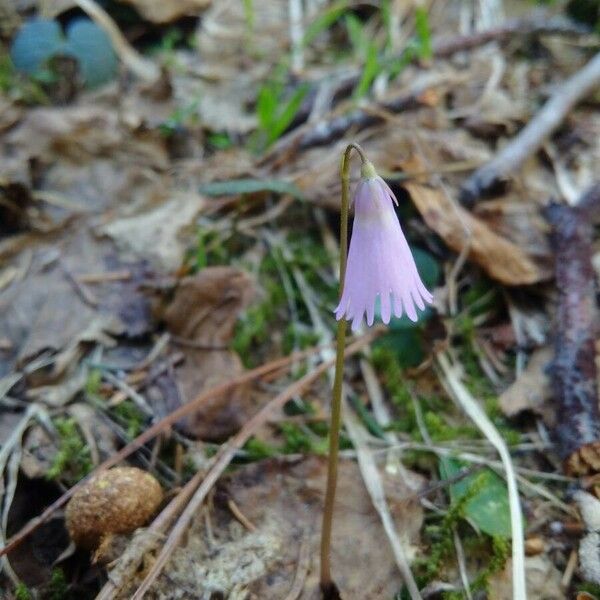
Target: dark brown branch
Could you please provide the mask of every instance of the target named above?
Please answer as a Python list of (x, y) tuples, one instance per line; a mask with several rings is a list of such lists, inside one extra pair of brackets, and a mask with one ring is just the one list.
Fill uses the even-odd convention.
[(554, 395), (557, 406), (557, 422), (555, 434), (567, 473), (571, 475), (582, 475), (600, 472), (600, 414), (598, 402), (595, 356), (595, 345), (598, 333), (598, 314), (596, 302), (595, 276), (591, 258), (594, 227), (593, 223), (600, 218), (600, 182), (590, 189), (577, 206), (552, 205), (546, 209), (546, 217), (553, 226), (556, 283), (559, 295), (556, 318), (555, 357), (552, 365), (551, 374)]
[(575, 105), (600, 85), (600, 53), (598, 53), (580, 70), (564, 83), (558, 86), (555, 92), (533, 119), (490, 162), (476, 170), (474, 174), (463, 184), (461, 192), (461, 201), (468, 205), (472, 205), (477, 200), (521, 167), (525, 160), (539, 149), (549, 135), (557, 129)]

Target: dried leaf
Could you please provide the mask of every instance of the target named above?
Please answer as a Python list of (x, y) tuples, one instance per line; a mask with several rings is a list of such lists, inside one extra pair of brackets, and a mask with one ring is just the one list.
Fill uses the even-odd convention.
[[(254, 293), (253, 282), (246, 274), (232, 267), (213, 267), (202, 270), (197, 276), (184, 278), (178, 286), (173, 300), (166, 310), (165, 319), (169, 331), (181, 341), (181, 348), (186, 357), (185, 364), (178, 370), (179, 378), (178, 386), (185, 402), (193, 399), (196, 395), (204, 390), (229, 380), (242, 372), (243, 367), (239, 357), (228, 349), (239, 313), (248, 305)], [(237, 431), (252, 413), (254, 405), (246, 389), (242, 387), (227, 395), (213, 399), (193, 415), (185, 420), (183, 427), (188, 434), (201, 439), (220, 440)]]
[(443, 191), (418, 183), (408, 182), (403, 184), (428, 226), (432, 229), (456, 252), (460, 252), (467, 242), (465, 227), (471, 234), (469, 258), (478, 264), (493, 278), (507, 285), (522, 285), (536, 283), (550, 278), (550, 272), (536, 264), (519, 246), (499, 235), (485, 224), (460, 206), (454, 204)]
[(120, 218), (100, 228), (100, 233), (110, 236), (122, 251), (136, 258), (146, 260), (158, 270), (169, 272), (176, 270), (182, 263), (186, 247), (186, 242), (182, 235), (185, 231), (190, 229), (194, 222), (195, 218), (204, 206), (204, 200), (201, 196), (191, 193), (180, 192), (175, 194), (168, 200), (155, 208), (136, 215)]
[(211, 4), (211, 0), (119, 0), (123, 3), (131, 4), (145, 19), (154, 23), (168, 23), (185, 16), (193, 16), (197, 15)]
[(530, 410), (544, 417), (546, 423), (551, 424), (555, 417), (553, 408), (547, 404), (552, 399), (552, 391), (547, 373), (547, 369), (553, 357), (553, 350), (549, 347), (543, 347), (533, 352), (526, 368), (511, 386), (504, 391), (499, 397), (499, 403), (505, 415), (511, 417), (525, 410)]

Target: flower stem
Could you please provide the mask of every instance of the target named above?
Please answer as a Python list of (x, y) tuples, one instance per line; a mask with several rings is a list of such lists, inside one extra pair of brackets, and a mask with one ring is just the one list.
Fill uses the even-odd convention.
[[(344, 352), (347, 323), (345, 319), (339, 319), (337, 328), (335, 374), (332, 395), (332, 401), (329, 446), (327, 479), (321, 535), (320, 584), (324, 598), (334, 598), (339, 597), (331, 576), (331, 565), (330, 560), (331, 540), (335, 495), (337, 479), (340, 425), (341, 419), (341, 404), (343, 380)], [(341, 174), (342, 192), (340, 218), (340, 297), (343, 291), (347, 257), (349, 198), (350, 158), (353, 149), (358, 153), (363, 163), (367, 161), (362, 149), (357, 143), (348, 145), (343, 155), (341, 163)]]

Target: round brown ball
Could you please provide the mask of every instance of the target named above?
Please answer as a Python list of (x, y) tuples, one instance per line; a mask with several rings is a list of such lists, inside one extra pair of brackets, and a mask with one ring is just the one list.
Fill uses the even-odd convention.
[(144, 525), (156, 511), (162, 500), (163, 494), (160, 484), (152, 475), (140, 469), (132, 467), (117, 467), (100, 473), (89, 480), (73, 495), (66, 508), (66, 525), (72, 540), (77, 546), (88, 549), (96, 548), (104, 536), (117, 533), (127, 534)]

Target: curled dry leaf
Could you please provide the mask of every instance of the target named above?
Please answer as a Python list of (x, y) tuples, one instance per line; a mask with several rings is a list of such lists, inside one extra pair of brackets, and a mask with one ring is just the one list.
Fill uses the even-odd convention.
[(478, 264), (493, 278), (507, 285), (520, 285), (533, 284), (550, 278), (551, 274), (549, 270), (539, 265), (520, 247), (508, 239), (501, 236), (482, 221), (451, 200), (441, 189), (436, 189), (420, 183), (408, 182), (403, 184), (426, 223), (432, 229), (456, 252), (461, 252), (469, 241), (465, 229), (470, 233), (470, 243), (469, 258)]
[[(186, 359), (179, 372), (179, 387), (185, 401), (193, 399), (201, 391), (229, 380), (242, 372), (243, 367), (239, 357), (228, 349), (239, 313), (247, 306), (254, 294), (253, 282), (243, 271), (229, 267), (210, 267), (191, 277), (184, 278), (179, 284), (172, 302), (166, 309), (165, 318), (168, 330), (178, 341)], [(213, 399), (193, 415), (185, 420), (184, 428), (190, 435), (203, 439), (222, 439), (235, 432), (251, 414), (253, 405), (246, 389), (241, 387), (227, 395)]]
[(505, 390), (499, 397), (500, 406), (506, 416), (511, 417), (525, 410), (530, 410), (542, 416), (548, 425), (555, 421), (554, 409), (548, 404), (552, 397), (552, 392), (549, 378), (547, 374), (547, 369), (553, 358), (553, 350), (549, 346), (534, 351), (526, 368), (510, 387)]

